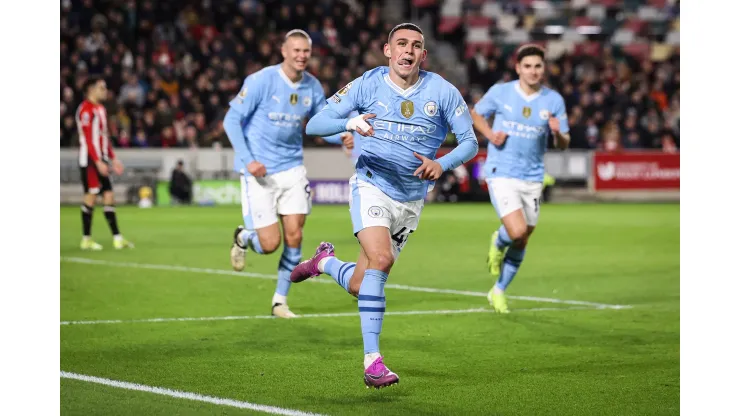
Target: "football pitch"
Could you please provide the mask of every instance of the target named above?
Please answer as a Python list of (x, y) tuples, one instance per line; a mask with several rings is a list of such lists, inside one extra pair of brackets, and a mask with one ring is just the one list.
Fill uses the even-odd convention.
[[(620, 204), (545, 205), (520, 271), (509, 289), (511, 315), (493, 314), (484, 296), (493, 283), (485, 268), (490, 235), (498, 224), (491, 204), (428, 204), (389, 278), (386, 287), (387, 307), (380, 344), (387, 366), (400, 376), (400, 385), (380, 390), (366, 390), (362, 378), (362, 340), (356, 301), (326, 275), (290, 287), (289, 306), (301, 319), (283, 320), (269, 317), (280, 252), (265, 256), (247, 253), (247, 268), (241, 273), (230, 270), (229, 253), (234, 227), (241, 222), (241, 207), (118, 208), (118, 218), (123, 234), (137, 245), (134, 250), (116, 251), (100, 207), (94, 213), (93, 237), (106, 248), (100, 252), (80, 252), (81, 221), (78, 207), (61, 207), (61, 329), (61, 413), (65, 415), (241, 415), (245, 414), (406, 415), (679, 415), (680, 373), (679, 292), (680, 205)], [(355, 261), (358, 251), (347, 206), (315, 206), (304, 231), (303, 257), (310, 256), (320, 241), (334, 242), (338, 259)]]

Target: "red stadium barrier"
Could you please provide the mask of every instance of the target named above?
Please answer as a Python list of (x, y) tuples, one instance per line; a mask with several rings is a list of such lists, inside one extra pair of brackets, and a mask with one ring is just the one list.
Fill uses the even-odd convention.
[(610, 153), (595, 152), (592, 165), (592, 185), (594, 191), (638, 191), (661, 190), (680, 190), (680, 155), (676, 153), (646, 152), (632, 152)]

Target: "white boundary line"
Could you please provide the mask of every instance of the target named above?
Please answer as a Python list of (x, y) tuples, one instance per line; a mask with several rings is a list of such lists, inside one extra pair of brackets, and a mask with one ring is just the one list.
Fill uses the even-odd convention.
[(290, 409), (258, 404), (230, 399), (202, 395), (195, 393), (169, 389), (160, 387), (154, 387), (140, 384), (114, 380), (92, 376), (60, 371), (60, 378), (71, 379), (100, 384), (112, 387), (124, 389), (151, 393), (183, 399), (209, 403), (217, 405), (246, 409), (278, 415), (297, 416), (323, 416), (319, 414)]
[[(139, 319), (127, 320), (97, 320), (75, 321), (61, 321), (59, 326), (68, 325), (85, 325), (108, 324), (143, 323), (177, 322), (200, 321), (218, 321), (241, 320), (266, 319), (276, 319), (271, 315), (249, 315), (245, 316), (198, 317), (162, 318)], [(446, 310), (425, 310), (403, 311), (390, 311), (385, 313), (386, 316), (393, 315), (434, 315), (455, 314), (478, 313), (491, 313), (496, 312), (492, 309), (488, 308), (472, 308), (470, 309)], [(571, 310), (596, 310), (599, 308), (574, 306), (576, 307), (554, 308), (529, 308), (513, 309), (512, 312), (560, 311)], [(342, 313), (310, 314), (298, 315), (297, 318), (305, 319), (314, 318), (326, 318), (359, 316), (359, 312), (344, 312)]]
[[(192, 273), (213, 274), (242, 277), (277, 280), (277, 275), (248, 272), (239, 272), (228, 270), (179, 266), (163, 264), (151, 264), (124, 262), (118, 262), (77, 257), (61, 257), (59, 261), (66, 262), (108, 266), (187, 272)], [(507, 296), (511, 299), (550, 303), (586, 306), (601, 309), (620, 309), (631, 308), (631, 305), (624, 305), (608, 304), (584, 301), (525, 296)], [(484, 297), (488, 294), (484, 292), (465, 291), (450, 289), (429, 288), (392, 284), (386, 284), (384, 288), (420, 292), (461, 295), (466, 296)], [(316, 278), (309, 281), (328, 284), (337, 284), (334, 280)]]

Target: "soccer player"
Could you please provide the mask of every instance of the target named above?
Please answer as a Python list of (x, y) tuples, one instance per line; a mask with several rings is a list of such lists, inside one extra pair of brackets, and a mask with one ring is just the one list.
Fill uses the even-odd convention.
[[(384, 46), (384, 53), (390, 65), (369, 70), (345, 86), (329, 99), (326, 107), (309, 121), (306, 130), (309, 134), (326, 135), (344, 131), (356, 131), (364, 137), (355, 173), (350, 180), (351, 192), (350, 211), (354, 234), (362, 247), (357, 263), (339, 261), (335, 256), (332, 243), (321, 243), (312, 258), (301, 263), (292, 271), (291, 280), (296, 283), (324, 273), (331, 275), (342, 288), (357, 298), (364, 346), (364, 381), (367, 387), (379, 388), (398, 383), (399, 377), (385, 366), (378, 347), (386, 303), (384, 288), (389, 273), (409, 237), (417, 228), (427, 191), (444, 171), (453, 169), (473, 157), (478, 148), (467, 106), (458, 90), (436, 73), (419, 70), (427, 54), (421, 29), (411, 23), (403, 23), (392, 29)], [(446, 137), (449, 125), (459, 144), (453, 151), (438, 159), (434, 156)], [(355, 109), (361, 114), (351, 118), (347, 116)]]
[[(552, 133), (557, 148), (566, 149), (570, 141), (568, 122), (564, 100), (559, 93), (543, 85), (545, 70), (544, 50), (537, 45), (525, 45), (517, 51), (516, 71), (520, 77), (516, 80), (492, 86), (470, 112), (475, 128), (489, 140), (487, 158), (484, 168), (491, 201), (503, 224), (492, 235), (488, 258), (489, 273), (494, 277), (495, 284), (488, 294), (488, 299), (496, 312), (509, 313), (505, 291), (515, 276), (523, 260), (529, 239), (537, 223), (540, 209), (544, 174), (544, 158), (548, 137)], [(495, 114), (493, 128), (489, 127), (487, 119)]]
[[(248, 249), (258, 254), (268, 254), (277, 250), (282, 240), (278, 220), (282, 223), (284, 246), (278, 266), (278, 283), (271, 302), (273, 315), (282, 318), (292, 318), (296, 316), (287, 306), (287, 296), (291, 284), (290, 273), (301, 259), (302, 232), (306, 217), (312, 208), (309, 184), (303, 164), (303, 121), (320, 110), (325, 100), (320, 82), (305, 70), (311, 54), (311, 38), (303, 30), (292, 30), (286, 34), (282, 47), (283, 62), (263, 69), (247, 77), (240, 92), (230, 103), (230, 108), (224, 119), (224, 128), (235, 151), (234, 169), (241, 174), (243, 226), (239, 226), (234, 233), (231, 251), (231, 263), (234, 270), (241, 271), (245, 266), (245, 256)], [(329, 142), (352, 147), (352, 134), (347, 133), (323, 138)]]
[(84, 194), (81, 210), (83, 229), (83, 237), (79, 247), (83, 250), (102, 250), (103, 246), (92, 240), (91, 232), (93, 213), (97, 195), (103, 192), (104, 214), (113, 235), (113, 245), (114, 249), (133, 248), (133, 244), (124, 238), (120, 233), (117, 221), (113, 189), (109, 174), (109, 165), (118, 176), (124, 172), (124, 164), (115, 157), (111, 141), (108, 136), (107, 119), (106, 111), (101, 102), (107, 97), (107, 88), (104, 80), (96, 77), (90, 77), (85, 82), (83, 88), (85, 98), (78, 108), (76, 114), (76, 123), (78, 128), (80, 145), (79, 158), (79, 163)]

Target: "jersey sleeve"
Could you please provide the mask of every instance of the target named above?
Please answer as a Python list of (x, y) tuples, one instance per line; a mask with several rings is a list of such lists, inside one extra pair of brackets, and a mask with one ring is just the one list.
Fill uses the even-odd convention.
[(268, 81), (266, 74), (258, 72), (247, 77), (244, 82), (241, 90), (229, 103), (231, 108), (243, 117), (250, 117), (257, 108), (260, 102), (264, 99), (265, 91), (267, 90), (266, 85)]
[(326, 100), (327, 104), (327, 108), (332, 110), (341, 116), (345, 117), (354, 110), (361, 108), (364, 101), (363, 90), (363, 83), (366, 82), (363, 75), (350, 82)]
[(569, 133), (569, 128), (568, 119), (565, 102), (562, 96), (558, 95), (555, 104), (554, 109), (552, 113), (560, 122), (560, 131), (563, 133)]
[(499, 93), (501, 87), (497, 85), (492, 86), (476, 104), (474, 107), (475, 112), (479, 114), (485, 118), (488, 118), (495, 113), (498, 109), (497, 101)]
[(472, 121), (467, 105), (459, 91), (449, 83), (441, 98), (443, 115), (447, 123), (450, 127), (459, 145), (449, 153), (436, 160), (444, 170), (448, 170), (453, 169), (474, 157), (477, 152), (478, 146), (476, 138), (474, 133)]
[(441, 101), (443, 114), (448, 125), (450, 126), (451, 130), (456, 136), (459, 142), (467, 136), (474, 138), (472, 119), (467, 105), (464, 99), (458, 90), (450, 84), (445, 89)]

